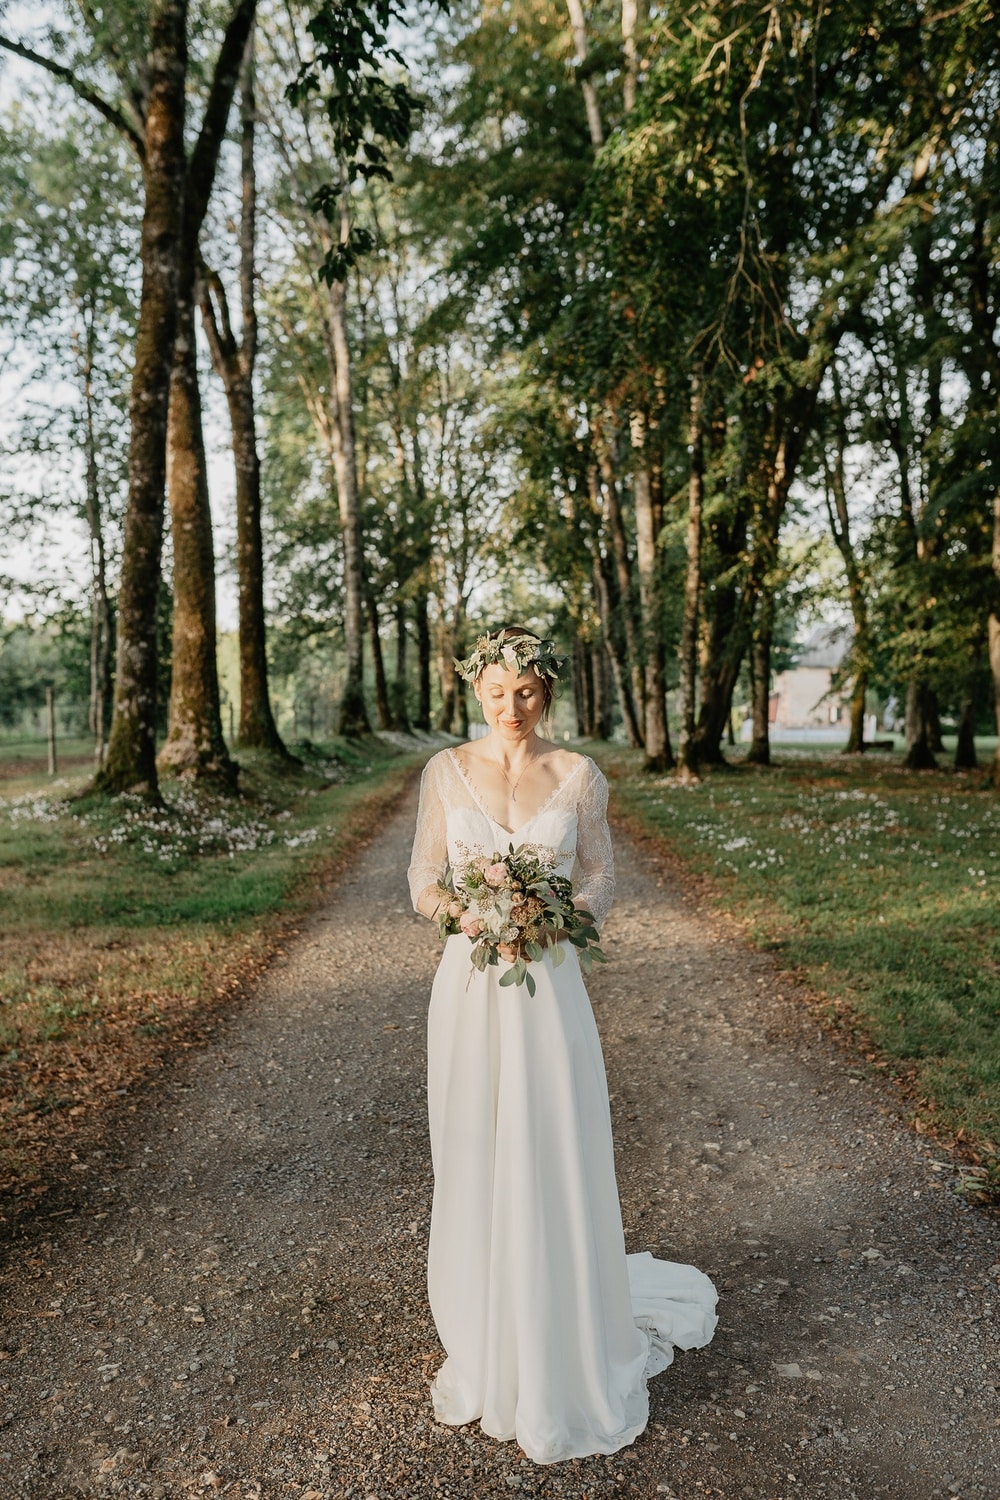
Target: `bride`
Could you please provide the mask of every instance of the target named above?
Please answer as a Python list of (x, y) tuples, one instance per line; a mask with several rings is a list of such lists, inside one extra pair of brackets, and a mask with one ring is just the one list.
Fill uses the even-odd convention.
[[(625, 1251), (615, 1173), (607, 1087), (600, 1041), (574, 948), (567, 943), (566, 962), (554, 967), (549, 951), (530, 966), (537, 988), (498, 985), (503, 967), (472, 968), (468, 936), (449, 936), (433, 985), (428, 1022), (428, 1103), (435, 1183), (428, 1260), (429, 1301), (446, 1357), (432, 1386), (435, 1415), (444, 1424), (478, 1421), (492, 1438), (517, 1441), (527, 1457), (541, 1464), (615, 1451), (632, 1442), (648, 1423), (647, 1379), (671, 1363), (674, 1349), (706, 1345), (715, 1329), (715, 1287), (699, 1269)], [(489, 732), (485, 737), (434, 755), (423, 772), (409, 881), (415, 909), (433, 919), (445, 898), (439, 883), (447, 869), (525, 843), (556, 873), (574, 877), (574, 902), (602, 924), (612, 902), (614, 881), (605, 778), (591, 759), (561, 748), (537, 734), (562, 665), (550, 645), (519, 626), (481, 636), (472, 655), (456, 667), (472, 684)]]

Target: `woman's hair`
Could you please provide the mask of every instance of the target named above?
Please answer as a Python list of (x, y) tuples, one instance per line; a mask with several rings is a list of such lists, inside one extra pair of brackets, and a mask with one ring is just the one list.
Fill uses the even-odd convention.
[(531, 667), (542, 682), (545, 696), (545, 711), (548, 711), (554, 696), (554, 685), (558, 680), (565, 658), (557, 656), (552, 642), (539, 636), (523, 625), (514, 624), (501, 626), (479, 637), (470, 656), (464, 660), (455, 659), (456, 669), (465, 681), (476, 682), (487, 666), (496, 664), (521, 673)]

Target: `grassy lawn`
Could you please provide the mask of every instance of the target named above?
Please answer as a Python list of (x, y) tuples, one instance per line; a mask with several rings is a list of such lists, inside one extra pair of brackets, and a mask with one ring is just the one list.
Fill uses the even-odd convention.
[(710, 897), (744, 920), (752, 941), (775, 952), (825, 998), (827, 1020), (855, 1031), (872, 1064), (890, 1069), (906, 1082), (919, 1126), (971, 1143), (987, 1178), (1000, 1186), (996, 1143), (1000, 1140), (1000, 796), (979, 786), (977, 778), (944, 772), (915, 775), (902, 772), (898, 755), (872, 754), (861, 757), (779, 746), (774, 767), (759, 769), (736, 763), (692, 787), (643, 774), (635, 751), (597, 749), (596, 754), (612, 781), (617, 811), (656, 837), (702, 881)]
[(83, 774), (51, 783), (44, 773), (0, 778), (0, 1189), (22, 1199), (41, 1190), (51, 1160), (72, 1157), (72, 1146), (98, 1128), (109, 1101), (118, 1103), (168, 1056), (203, 1039), (219, 1007), (265, 964), (278, 943), (316, 899), (317, 884), (379, 827), (427, 752), (403, 752), (375, 738), (358, 744), (340, 743), (312, 753), (304, 771), (285, 778), (241, 753), (243, 796), (222, 799), (177, 783), (164, 785), (165, 806), (152, 810), (127, 797), (110, 801), (72, 797), (83, 784)]

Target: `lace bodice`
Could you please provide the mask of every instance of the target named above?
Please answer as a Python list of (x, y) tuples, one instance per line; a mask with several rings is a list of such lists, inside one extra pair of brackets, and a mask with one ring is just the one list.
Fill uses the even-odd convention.
[(447, 867), (459, 867), (476, 855), (507, 851), (509, 845), (530, 844), (543, 857), (550, 856), (554, 873), (573, 878), (575, 903), (591, 912), (600, 928), (610, 908), (614, 891), (613, 853), (607, 819), (608, 786), (604, 775), (590, 758), (582, 755), (546, 801), (525, 823), (512, 833), (492, 818), (453, 751), (444, 749), (429, 760), (422, 773), (416, 829), (408, 875), (411, 896), (415, 909), (422, 893), (444, 877)]

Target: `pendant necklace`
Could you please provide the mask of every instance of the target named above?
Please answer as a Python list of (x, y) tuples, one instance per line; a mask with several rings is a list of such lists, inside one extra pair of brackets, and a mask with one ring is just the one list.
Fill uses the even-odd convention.
[(516, 794), (517, 788), (527, 771), (534, 762), (530, 759), (520, 774), (513, 783), (511, 781), (500, 762), (498, 758), (494, 757), (495, 763), (503, 778), (510, 790), (511, 802), (516, 803)]

